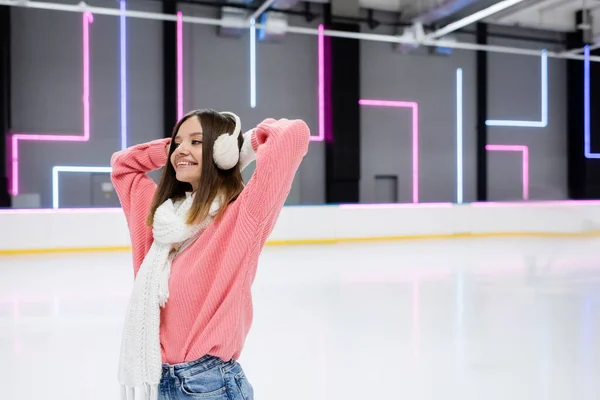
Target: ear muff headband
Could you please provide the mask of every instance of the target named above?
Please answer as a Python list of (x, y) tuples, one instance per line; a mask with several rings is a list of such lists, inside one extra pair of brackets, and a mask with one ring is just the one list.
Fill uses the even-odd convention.
[(240, 156), (240, 152), (238, 144), (238, 140), (241, 130), (241, 125), (240, 118), (235, 114), (231, 112), (222, 112), (219, 114), (231, 116), (235, 119), (235, 125), (234, 132), (221, 134), (215, 141), (213, 149), (213, 158), (215, 163), (219, 169), (226, 170), (232, 169), (234, 167), (238, 164)]

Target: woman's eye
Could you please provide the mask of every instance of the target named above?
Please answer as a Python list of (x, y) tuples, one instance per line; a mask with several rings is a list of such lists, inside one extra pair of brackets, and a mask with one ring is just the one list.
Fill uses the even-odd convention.
[(202, 144), (202, 141), (198, 140), (194, 140), (193, 139), (192, 144), (196, 145), (197, 144)]

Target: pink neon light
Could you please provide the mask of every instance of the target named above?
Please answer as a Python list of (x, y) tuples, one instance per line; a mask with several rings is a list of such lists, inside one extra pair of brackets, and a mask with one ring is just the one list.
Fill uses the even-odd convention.
[[(310, 141), (324, 141), (325, 135), (325, 67), (324, 34), (324, 29), (323, 25), (319, 25), (318, 44), (318, 116), (319, 120), (318, 135), (310, 137)], [(183, 27), (182, 12), (177, 12), (176, 44), (177, 54), (177, 116), (179, 120), (183, 116), (184, 112), (183, 77)]]
[(522, 152), (522, 172), (523, 200), (528, 200), (529, 196), (529, 160), (528, 147), (523, 145), (498, 145), (490, 144), (486, 146), (486, 150), (491, 151), (503, 151)]
[(413, 195), (413, 203), (418, 203), (418, 189), (419, 185), (418, 180), (419, 173), (418, 172), (418, 148), (419, 150), (418, 140), (419, 136), (418, 131), (418, 104), (415, 102), (395, 101), (373, 100), (359, 100), (359, 105), (382, 107), (412, 108), (412, 158), (413, 178), (412, 176), (413, 183), (412, 187)]
[(79, 136), (75, 134), (54, 134), (50, 135), (42, 134), (17, 133), (11, 135), (11, 165), (12, 175), (10, 183), (10, 193), (14, 196), (18, 195), (19, 191), (19, 176), (18, 141), (47, 141), (70, 142), (87, 142), (90, 138), (90, 106), (89, 99), (90, 95), (89, 76), (89, 55), (90, 51), (89, 40), (89, 26), (93, 21), (93, 15), (89, 12), (84, 12), (83, 15), (83, 108), (83, 136)]
[(183, 27), (182, 12), (177, 12), (176, 40), (177, 61), (177, 116), (178, 120), (182, 118), (184, 112), (183, 101)]
[(324, 35), (324, 27), (321, 23), (318, 28), (318, 89), (318, 108), (319, 127), (318, 136), (311, 136), (310, 141), (323, 141), (325, 137), (325, 74)]

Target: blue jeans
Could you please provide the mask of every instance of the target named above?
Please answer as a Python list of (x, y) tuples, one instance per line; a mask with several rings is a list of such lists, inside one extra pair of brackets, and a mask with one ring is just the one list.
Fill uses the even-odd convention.
[(216, 400), (254, 400), (253, 388), (246, 377), (241, 365), (235, 359), (225, 362), (218, 358), (208, 355), (195, 361), (174, 365), (164, 364), (159, 389), (158, 400), (188, 400), (193, 399)]

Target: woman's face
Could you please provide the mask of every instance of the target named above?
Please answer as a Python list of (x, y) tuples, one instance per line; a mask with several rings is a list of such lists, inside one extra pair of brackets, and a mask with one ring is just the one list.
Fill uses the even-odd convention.
[(175, 149), (171, 155), (170, 161), (174, 168), (176, 173), (176, 179), (181, 182), (191, 183), (193, 191), (197, 189), (201, 175), (202, 161), (202, 127), (200, 121), (197, 117), (191, 117), (182, 123), (173, 141), (175, 145)]

